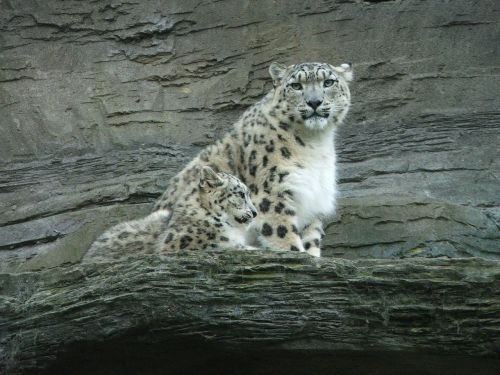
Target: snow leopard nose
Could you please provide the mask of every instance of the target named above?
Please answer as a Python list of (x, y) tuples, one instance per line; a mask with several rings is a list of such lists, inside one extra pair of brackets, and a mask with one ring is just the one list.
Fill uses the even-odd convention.
[(253, 209), (252, 210), (252, 215), (254, 219), (257, 215), (257, 211)]
[(311, 101), (307, 101), (307, 104), (314, 110), (316, 110), (322, 103), (322, 101), (320, 100), (309, 100)]

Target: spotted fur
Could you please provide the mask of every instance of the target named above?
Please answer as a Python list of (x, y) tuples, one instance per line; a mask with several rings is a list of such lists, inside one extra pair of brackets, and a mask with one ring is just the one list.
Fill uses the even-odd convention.
[(182, 195), (184, 196), (170, 208), (163, 208), (142, 219), (121, 223), (110, 229), (97, 239), (84, 257), (84, 262), (115, 259), (135, 253), (160, 253), (176, 250), (189, 250), (217, 248), (230, 248), (251, 249), (245, 245), (245, 236), (247, 227), (256, 215), (257, 211), (251, 200), (248, 188), (235, 176), (222, 172), (216, 173), (210, 167), (206, 166), (195, 170), (198, 182)]
[(248, 243), (265, 247), (286, 249), (294, 251), (306, 251), (315, 256), (320, 256), (320, 242), (323, 232), (320, 219), (333, 214), (335, 210), (336, 192), (336, 161), (334, 145), (335, 128), (344, 120), (350, 105), (350, 94), (348, 83), (352, 78), (351, 66), (345, 63), (338, 67), (323, 63), (308, 63), (286, 66), (273, 63), (269, 69), (275, 88), (259, 102), (249, 108), (236, 123), (234, 129), (215, 144), (205, 149), (176, 176), (171, 180), (168, 188), (156, 204), (155, 210), (166, 209), (182, 199), (183, 192), (190, 189), (197, 182), (192, 178), (193, 170), (207, 164), (218, 171), (226, 171), (237, 176), (248, 185), (253, 199), (259, 209), (259, 216), (252, 224), (247, 234)]

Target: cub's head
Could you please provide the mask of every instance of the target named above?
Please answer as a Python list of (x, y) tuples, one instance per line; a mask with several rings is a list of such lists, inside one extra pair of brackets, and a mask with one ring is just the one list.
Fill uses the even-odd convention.
[(280, 107), (281, 111), (285, 111), (285, 116), (303, 123), (306, 128), (314, 130), (321, 130), (330, 125), (335, 125), (341, 123), (348, 111), (350, 104), (350, 94), (348, 82), (352, 80), (353, 74), (350, 64), (343, 64), (337, 67), (324, 63), (306, 63), (286, 66), (273, 62), (269, 69), (275, 89), (274, 98), (276, 103), (283, 103)]
[(257, 211), (250, 198), (247, 186), (236, 177), (230, 174), (222, 172), (216, 173), (211, 167), (205, 166), (200, 169), (200, 178), (199, 182), (202, 205), (212, 213), (218, 215), (227, 216), (233, 222), (239, 224), (247, 224), (257, 215)]

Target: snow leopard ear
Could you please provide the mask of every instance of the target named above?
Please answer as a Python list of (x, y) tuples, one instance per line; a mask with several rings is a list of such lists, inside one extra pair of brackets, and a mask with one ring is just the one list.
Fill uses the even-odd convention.
[(207, 166), (203, 166), (201, 170), (200, 171), (200, 180), (199, 184), (201, 188), (205, 189), (217, 187), (222, 186), (224, 182), (223, 180), (211, 167)]
[(276, 62), (274, 62), (270, 65), (269, 70), (269, 72), (274, 84), (279, 84), (285, 75), (287, 67), (284, 65), (280, 64)]
[(348, 82), (352, 81), (353, 79), (353, 73), (352, 64), (350, 63), (344, 63), (337, 67), (332, 66), (333, 69), (338, 73)]

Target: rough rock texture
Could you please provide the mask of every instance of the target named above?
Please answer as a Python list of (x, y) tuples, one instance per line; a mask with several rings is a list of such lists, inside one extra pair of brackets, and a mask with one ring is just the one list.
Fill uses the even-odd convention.
[(78, 260), (92, 239), (108, 225), (146, 213), (171, 176), (202, 147), (220, 136), (243, 111), (271, 88), (266, 67), (274, 60), (290, 63), (312, 60), (355, 63), (356, 81), (352, 85), (353, 111), (338, 135), (341, 199), (339, 213), (327, 230), (325, 255), (347, 257), (479, 256), (500, 259), (498, 222), (499, 204), (500, 51), (499, 1), (480, 1), (317, 1), (115, 0), (111, 1), (1, 0), (0, 13), (0, 269), (29, 269)]
[[(233, 350), (283, 351), (292, 359), (295, 352), (327, 352), (330, 358), (342, 357), (342, 352), (380, 352), (378, 358), (386, 358), (376, 372), (367, 371), (366, 365), (361, 373), (458, 374), (498, 374), (491, 369), (500, 366), (500, 262), (475, 258), (457, 259), (365, 260), (316, 259), (307, 255), (284, 251), (221, 251), (173, 253), (167, 257), (144, 257), (109, 263), (64, 266), (36, 272), (0, 274), (0, 369), (10, 374), (24, 373), (28, 370), (37, 373), (64, 353), (75, 356), (78, 361), (70, 361), (63, 373), (96, 374), (95, 370), (84, 372), (76, 363), (93, 364), (102, 373), (122, 374), (122, 360), (115, 363), (111, 372), (103, 372), (99, 358), (107, 358), (108, 351), (126, 351), (138, 344), (146, 357), (138, 356), (143, 370), (132, 373), (151, 374), (151, 367), (145, 360), (152, 350), (175, 344), (176, 350), (188, 348), (189, 355), (196, 353), (196, 343), (201, 344), (206, 355), (217, 344)], [(405, 353), (419, 354), (421, 361), (427, 354), (440, 356), (441, 364), (449, 362), (448, 355), (459, 356), (459, 364), (476, 355), (476, 362), (469, 363), (468, 372), (453, 366), (440, 372), (440, 366), (424, 371), (426, 364), (421, 364), (418, 371), (384, 372), (395, 365), (386, 359), (404, 357)], [(165, 350), (161, 373), (205, 373), (209, 370), (190, 372), (199, 360), (195, 354), (182, 372), (173, 371), (179, 364), (175, 351)], [(260, 373), (244, 367), (243, 374)]]

